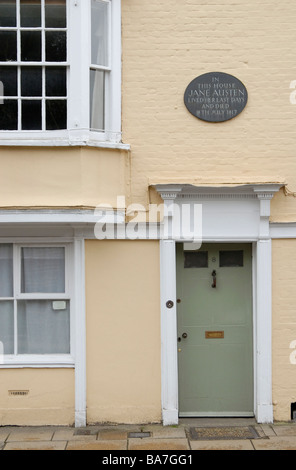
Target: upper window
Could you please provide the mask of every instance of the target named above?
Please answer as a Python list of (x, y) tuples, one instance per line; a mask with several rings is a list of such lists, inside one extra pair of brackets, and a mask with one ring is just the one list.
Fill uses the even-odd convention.
[(56, 136), (61, 139), (90, 141), (105, 141), (120, 142), (120, 0), (14, 0), (0, 0), (0, 138), (5, 140), (9, 139), (49, 139)]
[(3, 86), (3, 103), (0, 108), (0, 130), (51, 130), (67, 128), (67, 65), (67, 31), (66, 0), (0, 0), (0, 41), (2, 45), (0, 52), (0, 75)]

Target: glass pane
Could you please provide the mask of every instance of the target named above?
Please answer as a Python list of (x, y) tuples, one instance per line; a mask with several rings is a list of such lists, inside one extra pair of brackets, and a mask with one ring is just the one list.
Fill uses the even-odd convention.
[(35, 300), (29, 300), (27, 301), (18, 301), (17, 307), (18, 329), (18, 354), (65, 354), (70, 353), (70, 314), (69, 301)]
[(66, 43), (66, 32), (62, 31), (48, 31), (44, 34), (46, 34), (46, 61), (53, 62), (63, 62), (67, 60)]
[(21, 263), (21, 293), (65, 293), (65, 249), (62, 247), (29, 247), (27, 248), (22, 248)]
[(105, 74), (103, 71), (94, 70), (90, 70), (90, 128), (94, 130), (104, 130), (104, 106)]
[(42, 111), (41, 100), (22, 100), (22, 130), (42, 130), (42, 117), (41, 119)]
[(3, 354), (14, 354), (14, 305), (13, 301), (0, 301), (0, 340), (3, 344)]
[(13, 297), (13, 248), (12, 244), (0, 244), (0, 297)]
[(66, 100), (46, 100), (46, 130), (50, 130), (67, 129), (67, 104)]
[(1, 43), (0, 52), (0, 61), (16, 61), (17, 59), (17, 35), (16, 31), (0, 31), (0, 45)]
[(46, 96), (50, 97), (67, 96), (66, 75), (66, 67), (46, 67)]
[(91, 5), (91, 62), (95, 65), (99, 65), (108, 66), (108, 13), (109, 3), (99, 0), (92, 0)]
[(21, 31), (21, 61), (41, 61), (41, 31)]
[(187, 251), (189, 252), (184, 252), (184, 268), (207, 268), (208, 266), (208, 252), (206, 251)]
[(16, 25), (16, 0), (0, 0), (0, 26), (3, 27), (15, 27)]
[(17, 68), (15, 67), (3, 66), (5, 67), (0, 67), (0, 86), (1, 84), (0, 92), (1, 96), (17, 96)]
[(24, 27), (40, 27), (41, 25), (41, 0), (20, 0), (20, 6), (21, 26)]
[(45, 0), (45, 28), (66, 28), (67, 24), (66, 19), (66, 0)]
[(243, 250), (236, 250), (232, 251), (221, 251), (219, 252), (220, 262), (220, 267), (239, 267), (243, 266)]
[(6, 99), (1, 101), (4, 103), (0, 105), (0, 130), (17, 130), (18, 124), (18, 107), (17, 100), (8, 100)]
[(42, 96), (42, 67), (21, 67), (21, 96)]

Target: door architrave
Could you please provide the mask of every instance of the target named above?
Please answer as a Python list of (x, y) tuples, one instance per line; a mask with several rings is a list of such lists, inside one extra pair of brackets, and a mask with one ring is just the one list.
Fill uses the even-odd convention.
[[(258, 423), (273, 423), (272, 386), (272, 351), (271, 347), (272, 325), (271, 240), (269, 224), (270, 210), (270, 202), (274, 195), (283, 186), (279, 184), (241, 185), (229, 187), (200, 187), (184, 185), (164, 185), (154, 186), (163, 199), (165, 208), (162, 233), (166, 235), (160, 239), (160, 281), (161, 303), (161, 366), (162, 388), (162, 419), (164, 425), (178, 424), (179, 417), (178, 400), (177, 320), (176, 297), (176, 254), (175, 245), (177, 241), (191, 242), (192, 238), (186, 240), (186, 231), (180, 239), (180, 233), (174, 233), (176, 210), (182, 204), (199, 204), (202, 208), (202, 218), (198, 229), (202, 234), (202, 241), (219, 243), (228, 242), (252, 243), (253, 251), (252, 271), (253, 297), (254, 390), (254, 414)], [(173, 307), (167, 308), (167, 300), (173, 301)]]

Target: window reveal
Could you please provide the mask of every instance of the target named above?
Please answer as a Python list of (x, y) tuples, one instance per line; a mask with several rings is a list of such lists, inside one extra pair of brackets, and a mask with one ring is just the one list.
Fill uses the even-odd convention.
[(67, 128), (67, 35), (66, 0), (0, 0), (0, 80), (3, 84), (3, 97), (0, 96), (0, 130), (55, 130)]

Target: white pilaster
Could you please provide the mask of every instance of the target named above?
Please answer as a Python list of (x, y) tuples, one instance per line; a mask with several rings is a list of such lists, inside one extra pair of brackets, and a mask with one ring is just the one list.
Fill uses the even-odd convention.
[[(178, 394), (177, 339), (176, 299), (176, 266), (175, 243), (173, 240), (160, 240), (160, 259), (161, 291), (161, 356), (162, 378), (162, 415), (164, 425), (178, 424)], [(173, 302), (172, 308), (167, 307), (168, 300)]]
[(257, 295), (256, 329), (257, 345), (257, 362), (256, 366), (257, 370), (256, 391), (257, 402), (255, 411), (258, 423), (269, 423), (273, 422), (272, 389), (272, 303), (271, 258), (271, 239), (266, 239), (257, 241), (257, 270), (256, 275), (257, 285), (256, 289)]
[(82, 427), (86, 426), (86, 324), (85, 301), (85, 257), (84, 252), (85, 248), (84, 243), (84, 239), (80, 235), (77, 229), (74, 241), (74, 293), (73, 291), (75, 312), (74, 316), (75, 320), (75, 400), (75, 427)]
[(257, 242), (256, 253), (256, 339), (256, 349), (257, 353), (256, 358), (256, 369), (257, 373), (256, 382), (256, 401), (255, 410), (256, 418), (258, 423), (273, 423), (272, 387), (272, 246), (269, 221), (270, 215), (270, 204), (274, 194), (274, 191), (267, 190), (270, 188), (257, 188), (256, 191), (260, 206), (259, 238)]

